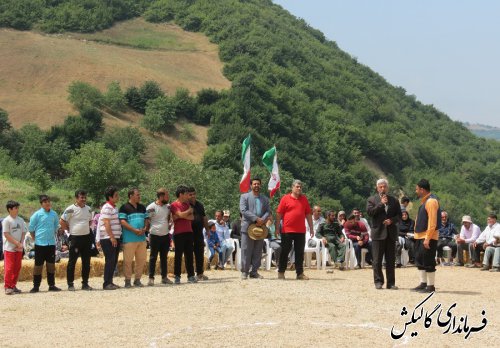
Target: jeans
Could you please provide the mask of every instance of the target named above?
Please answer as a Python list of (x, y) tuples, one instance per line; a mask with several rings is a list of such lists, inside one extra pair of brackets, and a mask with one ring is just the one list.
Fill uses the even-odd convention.
[(188, 277), (194, 276), (193, 257), (193, 232), (188, 232), (186, 233), (174, 234), (175, 249), (174, 270), (174, 274), (177, 278), (181, 276), (182, 257), (184, 255), (186, 271), (187, 271)]
[(158, 253), (160, 254), (160, 261), (161, 275), (162, 279), (167, 277), (167, 259), (169, 250), (170, 240), (170, 235), (161, 236), (150, 234), (150, 247), (149, 270), (149, 278), (154, 279), (156, 264)]
[(90, 272), (91, 246), (92, 244), (90, 235), (85, 235), (81, 236), (70, 236), (69, 249), (69, 259), (67, 267), (67, 282), (68, 286), (73, 285), (74, 280), (75, 266), (79, 256), (81, 258), (82, 265), (81, 272), (82, 280), (82, 284), (88, 284), (88, 280)]
[(118, 261), (119, 250), (120, 246), (120, 242), (121, 241), (117, 240), (117, 246), (113, 247), (110, 239), (101, 239), (100, 244), (105, 257), (104, 278), (103, 288), (110, 284), (113, 284), (113, 279), (114, 271)]
[(234, 244), (232, 240), (228, 239), (223, 241), (222, 240), (221, 246), (222, 258), (219, 262), (220, 266), (224, 268), (224, 266), (231, 256), (233, 251), (234, 251)]

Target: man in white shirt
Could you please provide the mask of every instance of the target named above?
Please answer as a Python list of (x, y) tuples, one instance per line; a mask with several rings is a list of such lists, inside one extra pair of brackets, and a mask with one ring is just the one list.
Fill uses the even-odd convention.
[(86, 205), (87, 193), (83, 190), (77, 190), (75, 193), (75, 203), (66, 208), (60, 219), (60, 224), (63, 229), (69, 231), (69, 259), (67, 267), (67, 282), (69, 291), (75, 291), (74, 280), (75, 267), (78, 257), (81, 257), (82, 267), (82, 290), (92, 290), (88, 283), (90, 271), (91, 250), (92, 242), (90, 232), (90, 228), (92, 221), (92, 215), (90, 207)]
[[(485, 251), (483, 258), (483, 266), (480, 271), (488, 271), (493, 260), (496, 250), (500, 245), (500, 241), (494, 236), (499, 234), (500, 224), (497, 223), (497, 217), (494, 213), (490, 213), (487, 219), (487, 226), (481, 234), (476, 240), (473, 245), (475, 254), (475, 260), (479, 260), (480, 251), (483, 250)], [(496, 268), (500, 267), (500, 265), (497, 265)]]
[(479, 236), (481, 233), (479, 226), (473, 223), (471, 217), (467, 215), (462, 217), (462, 225), (460, 233), (456, 238), (458, 258), (458, 262), (453, 265), (458, 266), (464, 266), (464, 262), (463, 253), (465, 250), (469, 254), (470, 262), (473, 263), (472, 256), (470, 252), (470, 248)]
[(161, 270), (162, 284), (172, 284), (172, 281), (169, 280), (167, 276), (167, 260), (170, 243), (169, 224), (171, 219), (170, 215), (169, 194), (166, 188), (161, 188), (156, 191), (157, 200), (147, 206), (146, 210), (150, 219), (150, 226), (149, 233), (150, 247), (149, 270), (149, 279), (148, 286), (153, 286), (157, 258), (160, 253), (160, 266)]
[(223, 269), (226, 263), (234, 250), (234, 244), (230, 238), (230, 232), (229, 227), (226, 223), (224, 219), (222, 210), (217, 210), (215, 213), (216, 226), (216, 230), (221, 244), (221, 250), (223, 257), (219, 262), (218, 268)]

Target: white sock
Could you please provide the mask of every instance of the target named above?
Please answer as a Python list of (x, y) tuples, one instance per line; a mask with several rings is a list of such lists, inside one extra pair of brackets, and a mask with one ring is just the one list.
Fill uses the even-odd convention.
[(427, 286), (434, 286), (435, 282), (435, 272), (427, 272)]
[(420, 279), (421, 283), (427, 283), (427, 277), (426, 273), (428, 273), (424, 270), (421, 270), (420, 273)]

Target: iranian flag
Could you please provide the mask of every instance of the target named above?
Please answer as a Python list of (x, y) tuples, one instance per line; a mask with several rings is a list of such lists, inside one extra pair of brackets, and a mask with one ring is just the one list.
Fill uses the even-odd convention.
[(268, 185), (268, 189), (270, 192), (270, 197), (272, 198), (276, 192), (280, 187), (280, 179), (277, 160), (277, 153), (275, 145), (274, 147), (264, 153), (262, 160), (263, 164), (270, 171), (271, 175)]
[(246, 193), (251, 190), (250, 189), (250, 182), (251, 176), (250, 178), (251, 173), (250, 172), (250, 147), (251, 137), (250, 135), (246, 138), (245, 138), (242, 144), (242, 155), (243, 169), (244, 171), (242, 177), (240, 181), (240, 192), (242, 193)]

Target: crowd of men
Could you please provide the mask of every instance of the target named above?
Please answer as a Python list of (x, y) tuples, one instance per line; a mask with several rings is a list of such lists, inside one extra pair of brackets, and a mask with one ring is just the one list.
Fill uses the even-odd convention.
[[(42, 270), (45, 263), (49, 291), (61, 291), (55, 284), (55, 259), (67, 254), (66, 282), (69, 291), (75, 291), (75, 267), (77, 260), (81, 259), (82, 290), (93, 290), (89, 284), (90, 262), (95, 250), (102, 249), (105, 261), (103, 279), (103, 290), (115, 290), (121, 287), (114, 282), (120, 250), (123, 250), (124, 288), (142, 287), (141, 277), (147, 258), (147, 248), (149, 244), (149, 286), (155, 285), (156, 263), (159, 256), (161, 284), (180, 284), (182, 260), (184, 256), (187, 282), (193, 283), (209, 279), (204, 273), (204, 254), (206, 245), (210, 251), (209, 262), (218, 253), (217, 269), (223, 269), (233, 256), (236, 238), (241, 249), (241, 279), (262, 278), (259, 272), (266, 238), (273, 251), (279, 279), (285, 279), (285, 272), (291, 262), (298, 280), (308, 280), (303, 268), (305, 246), (314, 247), (319, 243), (328, 250), (332, 263), (341, 270), (345, 269), (346, 248), (352, 248), (361, 267), (362, 250), (367, 249), (366, 262), (372, 265), (375, 288), (397, 290), (394, 268), (402, 265), (402, 251), (407, 249), (410, 263), (415, 263), (419, 271), (420, 284), (412, 290), (423, 292), (435, 292), (435, 263), (451, 264), (443, 259), (445, 246), (451, 251), (451, 258), (458, 256), (455, 266), (464, 266), (463, 252), (469, 252), (471, 261), (467, 267), (500, 272), (500, 228), (495, 214), (489, 214), (483, 233), (468, 215), (463, 216), (460, 233), (450, 221), (446, 211), (441, 210), (438, 199), (430, 190), (430, 183), (424, 178), (417, 183), (415, 191), (420, 200), (416, 221), (410, 218), (407, 209), (409, 201), (405, 196), (400, 202), (388, 193), (389, 186), (387, 180), (379, 179), (376, 184), (377, 194), (368, 198), (366, 210), (371, 223), (364, 218), (360, 209), (356, 208), (348, 215), (343, 211), (328, 210), (323, 218), (320, 206), (311, 207), (302, 190), (303, 183), (298, 179), (293, 182), (290, 193), (283, 195), (273, 217), (268, 196), (261, 194), (261, 180), (255, 177), (251, 182), (251, 191), (240, 196), (240, 219), (229, 223), (229, 211), (216, 210), (214, 220), (208, 220), (203, 204), (198, 201), (194, 188), (181, 185), (176, 188), (174, 201), (169, 203), (169, 192), (164, 188), (157, 189), (156, 200), (146, 207), (142, 205), (140, 192), (136, 187), (128, 191), (127, 201), (118, 208), (119, 189), (111, 185), (104, 193), (106, 201), (95, 218), (86, 202), (87, 196), (85, 190), (76, 190), (74, 203), (67, 207), (59, 217), (53, 209), (48, 195), (40, 195), (41, 208), (32, 215), (28, 225), (19, 216), (19, 203), (10, 200), (6, 206), (8, 214), (2, 221), (2, 229), (5, 278), (5, 293), (9, 295), (22, 292), (16, 287), (24, 252), (34, 258), (32, 293), (39, 292), (42, 279)], [(174, 283), (168, 278), (167, 259), (171, 246), (175, 246), (174, 269)], [(25, 249), (27, 239), (32, 239), (33, 245), (30, 250)], [(483, 250), (484, 254), (482, 265), (479, 256)]]

